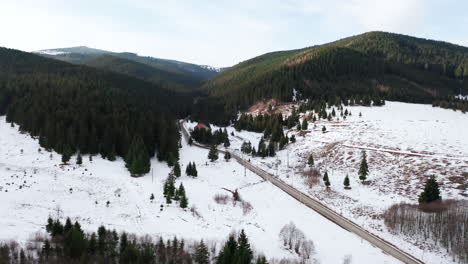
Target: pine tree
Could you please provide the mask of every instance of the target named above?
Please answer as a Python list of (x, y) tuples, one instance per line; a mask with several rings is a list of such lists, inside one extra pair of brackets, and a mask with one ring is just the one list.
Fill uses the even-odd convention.
[(212, 145), (208, 154), (208, 159), (212, 162), (216, 161), (218, 158), (218, 153), (215, 145)]
[(281, 137), (279, 144), (279, 148), (280, 150), (284, 149), (284, 148), (288, 142), (287, 137), (283, 137), (285, 136)]
[(267, 156), (267, 152), (265, 143), (263, 138), (261, 138), (259, 142), (257, 151), (258, 155), (262, 157), (266, 157)]
[(330, 186), (330, 182), (329, 180), (328, 173), (329, 172), (325, 171), (323, 178), (324, 183), (327, 188)]
[(73, 226), (71, 222), (71, 219), (68, 217), (67, 216), (66, 222), (64, 226), (64, 232), (67, 233), (73, 228)]
[(358, 174), (359, 174), (359, 178), (361, 181), (365, 181), (368, 175), (368, 171), (369, 173), (366, 157), (366, 153), (364, 150), (362, 153), (362, 157), (360, 166)]
[(300, 123), (298, 123), (296, 127), (296, 131), (297, 129), (298, 131), (302, 129), (300, 128), (302, 128)]
[(61, 159), (63, 164), (67, 164), (71, 157), (71, 155), (68, 150), (66, 150), (62, 153), (62, 157)]
[(178, 194), (180, 198), (180, 207), (186, 209), (188, 205), (188, 200), (186, 196), (185, 190), (183, 184), (181, 183), (178, 190)]
[(427, 203), (440, 200), (442, 199), (440, 195), (439, 185), (438, 184), (434, 176), (432, 176), (426, 181), (425, 186), (423, 191), (420, 195), (418, 199), (419, 203)]
[(181, 176), (181, 170), (179, 162), (177, 161), (174, 166), (173, 171), (174, 176), (178, 178), (179, 177)]
[(77, 165), (81, 165), (83, 163), (81, 154), (82, 153), (78, 152), (77, 159), (76, 158), (76, 163)]
[(141, 137), (139, 136), (135, 136), (131, 144), (125, 160), (127, 169), (129, 170), (132, 175), (141, 175), (150, 172), (150, 161), (148, 153)]
[(230, 142), (228, 137), (226, 136), (224, 140), (224, 144), (223, 144), (225, 148), (228, 148), (230, 146)]
[(188, 198), (186, 196), (182, 196), (184, 197), (181, 197), (180, 202), (180, 207), (184, 209), (188, 207)]
[(270, 140), (268, 147), (268, 154), (270, 157), (274, 157), (275, 155), (275, 143), (271, 141)]
[(155, 198), (153, 192), (150, 196), (151, 203), (152, 201), (153, 203), (153, 201)]
[(308, 123), (305, 117), (302, 122), (302, 130), (307, 130), (308, 128)]
[(196, 177), (197, 177), (198, 173), (197, 171), (195, 162), (193, 162), (192, 165), (192, 171), (191, 176)]
[(346, 175), (344, 180), (344, 184), (345, 188), (348, 188), (350, 185), (350, 183), (348, 175)]
[(224, 157), (225, 160), (228, 161), (230, 160), (231, 156), (230, 152), (226, 151)]
[(186, 167), (186, 168), (185, 172), (187, 176), (192, 176), (192, 169), (193, 171), (192, 167), (192, 163), (190, 161)]
[(326, 129), (327, 130), (325, 126), (322, 127), (322, 132), (325, 133), (326, 133)]
[(314, 165), (314, 159), (312, 154), (311, 153), (308, 159), (308, 163), (309, 167), (313, 167)]
[(195, 263), (200, 264), (209, 264), (210, 262), (209, 260), (210, 256), (209, 251), (207, 247), (204, 243), (202, 239), (198, 245), (197, 245), (195, 250), (194, 259)]
[(231, 264), (236, 263), (235, 260), (236, 255), (238, 246), (237, 242), (234, 236), (230, 235), (227, 242), (225, 244), (219, 253), (217, 258), (216, 260), (216, 264)]
[(166, 181), (165, 181), (163, 193), (166, 198), (166, 202), (171, 204), (171, 200), (174, 198), (175, 194), (175, 189), (174, 182), (175, 180), (173, 175), (171, 174), (169, 174), (169, 175)]
[(268, 262), (265, 256), (262, 255), (262, 256), (257, 257), (257, 259), (255, 263), (256, 264), (268, 264)]
[(238, 238), (238, 247), (235, 256), (235, 263), (238, 264), (251, 264), (251, 263), (253, 259), (253, 253), (251, 249), (249, 244), (248, 239), (243, 229), (241, 232)]

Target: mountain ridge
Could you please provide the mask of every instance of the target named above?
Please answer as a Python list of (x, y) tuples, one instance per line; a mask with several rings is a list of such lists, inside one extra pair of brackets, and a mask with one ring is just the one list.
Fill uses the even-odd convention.
[(272, 98), (291, 102), (293, 89), (297, 90), (306, 98), (325, 98), (337, 96), (344, 98), (352, 96), (378, 95), (393, 100), (408, 102), (430, 103), (437, 98), (442, 98), (460, 93), (468, 93), (468, 71), (468, 48), (446, 42), (429, 40), (398, 34), (379, 31), (372, 31), (321, 45), (317, 45), (300, 49), (267, 53), (242, 62), (209, 79), (204, 83), (203, 88), (212, 97), (226, 105), (226, 110), (232, 113), (240, 108), (244, 108), (261, 99)]

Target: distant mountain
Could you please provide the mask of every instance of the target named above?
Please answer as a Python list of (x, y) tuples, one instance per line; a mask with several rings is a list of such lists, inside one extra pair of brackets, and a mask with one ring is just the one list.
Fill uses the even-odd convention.
[(162, 87), (167, 89), (184, 92), (196, 90), (201, 84), (201, 81), (193, 77), (193, 76), (178, 72), (174, 72), (168, 71), (129, 59), (124, 58), (108, 54), (102, 54), (104, 55), (94, 56), (84, 59), (82, 63), (89, 66), (106, 70), (120, 73), (135, 77), (143, 80), (157, 84)]
[[(200, 86), (202, 82), (211, 77), (226, 69), (227, 68), (217, 68), (205, 65), (200, 65), (173, 60), (162, 59), (144, 56), (140, 56), (134, 53), (126, 52), (120, 53), (90, 48), (85, 46), (80, 46), (76, 47), (52, 49), (36, 51), (35, 53), (46, 57), (76, 64), (84, 64), (133, 76), (142, 79), (166, 85), (169, 89), (182, 90), (190, 90)], [(144, 65), (154, 68), (153, 70), (142, 66)], [(131, 61), (135, 63), (130, 67)], [(116, 58), (125, 59), (123, 60), (117, 60)], [(169, 80), (164, 80), (166, 76)], [(99, 62), (100, 58), (104, 60)]]
[(225, 106), (227, 111), (235, 113), (239, 107), (246, 107), (263, 98), (274, 98), (291, 102), (294, 91), (298, 91), (302, 98), (327, 98), (339, 96), (343, 98), (372, 95), (383, 96), (389, 99), (410, 102), (432, 103), (436, 98), (468, 93), (468, 48), (444, 42), (424, 39), (404, 35), (382, 32), (369, 32), (359, 35), (350, 37), (326, 44), (295, 50), (268, 53), (243, 62), (230, 68), (211, 78), (204, 84), (203, 89), (209, 92), (213, 101)]
[(47, 55), (53, 55), (51, 56), (57, 55), (75, 53), (85, 55), (97, 55), (109, 53), (113, 53), (108, 51), (98, 49), (90, 48), (86, 46), (75, 46), (77, 47), (64, 48), (52, 49), (36, 51), (35, 53)]

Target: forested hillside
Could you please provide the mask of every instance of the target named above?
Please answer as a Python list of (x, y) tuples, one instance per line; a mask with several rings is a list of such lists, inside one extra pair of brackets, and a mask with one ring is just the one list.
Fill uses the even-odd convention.
[(228, 113), (234, 113), (239, 107), (243, 108), (260, 99), (271, 97), (286, 101), (292, 100), (294, 88), (305, 98), (325, 98), (339, 96), (343, 98), (354, 96), (383, 96), (388, 99), (409, 102), (431, 103), (435, 100), (461, 93), (468, 93), (468, 69), (468, 48), (447, 43), (382, 32), (371, 32), (347, 38), (331, 43), (298, 50), (275, 52), (266, 54), (241, 63), (211, 78), (204, 84), (204, 88), (223, 105)]
[(131, 60), (111, 55), (105, 54), (104, 55), (94, 56), (84, 60), (83, 64), (93, 67), (128, 75), (150, 82), (154, 83), (164, 88), (179, 91), (193, 91), (201, 85), (201, 81), (185, 74), (174, 72), (164, 70)]
[(83, 64), (130, 75), (137, 78), (147, 80), (174, 90), (192, 90), (200, 86), (203, 81), (217, 74), (220, 70), (207, 66), (189, 63), (173, 60), (163, 59), (146, 56), (140, 56), (134, 53), (128, 52), (114, 52), (86, 47), (87, 46), (78, 46), (80, 47), (63, 48), (38, 51), (35, 53), (45, 57), (72, 63), (77, 64)]
[(84, 66), (70, 64), (11, 49), (0, 48), (0, 115), (7, 114), (7, 121), (17, 123), (22, 131), (30, 132), (34, 136), (39, 137), (41, 145), (46, 148), (70, 155), (77, 152), (99, 154), (111, 160), (118, 156), (125, 157), (131, 148), (132, 142), (138, 145), (139, 151), (146, 152), (149, 157), (157, 153), (159, 158), (165, 160), (172, 159), (178, 155), (178, 145), (179, 135), (175, 118), (186, 116), (191, 99), (153, 84), (123, 75)]

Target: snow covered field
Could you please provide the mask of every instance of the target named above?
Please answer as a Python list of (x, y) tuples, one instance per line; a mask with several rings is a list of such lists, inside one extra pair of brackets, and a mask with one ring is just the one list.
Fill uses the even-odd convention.
[[(351, 255), (353, 263), (399, 263), (395, 260), (356, 236), (340, 228), (298, 202), (267, 182), (262, 182), (261, 178), (247, 171), (245, 176), (243, 167), (233, 161), (225, 162), (222, 158), (214, 163), (207, 162), (207, 151), (196, 147), (190, 147), (184, 142), (181, 151), (181, 166), (183, 172), (189, 161), (196, 161), (199, 177), (193, 178), (184, 175), (177, 180), (176, 186), (183, 181), (189, 201), (189, 207), (195, 206), (200, 216), (195, 215), (188, 209), (184, 211), (175, 204), (167, 206), (162, 193), (162, 187), (170, 169), (165, 164), (152, 160), (152, 173), (140, 178), (130, 178), (122, 160), (111, 162), (95, 156), (92, 162), (84, 157), (82, 166), (75, 165), (75, 157), (72, 156), (71, 165), (60, 166), (61, 158), (57, 153), (41, 150), (37, 139), (33, 139), (26, 134), (22, 134), (5, 122), (5, 117), (0, 118), (0, 227), (0, 240), (17, 239), (25, 242), (30, 235), (38, 231), (44, 232), (44, 225), (48, 216), (70, 217), (81, 222), (83, 227), (91, 231), (103, 224), (107, 227), (138, 234), (161, 235), (168, 237), (175, 235), (189, 239), (200, 239), (211, 240), (211, 243), (222, 242), (231, 231), (245, 230), (251, 240), (252, 246), (270, 258), (295, 257), (294, 253), (284, 250), (278, 236), (281, 228), (292, 221), (315, 245), (316, 253), (313, 257), (323, 263), (341, 263), (346, 255)], [(232, 190), (237, 189), (243, 199), (252, 205), (252, 210), (245, 213), (239, 204), (235, 206), (231, 203), (224, 205), (217, 204), (213, 199), (216, 194), (230, 194), (221, 188)], [(156, 198), (152, 203), (149, 198), (152, 192)]]
[[(415, 203), (427, 177), (435, 175), (441, 187), (441, 194), (444, 199), (468, 199), (468, 139), (465, 134), (468, 127), (468, 115), (450, 110), (425, 105), (394, 102), (388, 102), (382, 107), (345, 107), (353, 113), (345, 120), (322, 120), (309, 124), (309, 130), (300, 132), (293, 129), (284, 132), (290, 136), (294, 133), (297, 143), (288, 145), (287, 149), (277, 152), (277, 156), (272, 158), (251, 158), (252, 163), (279, 177), (286, 182), (320, 200), (325, 204), (373, 232), (398, 245), (414, 255), (431, 263), (450, 263), (450, 258), (444, 255), (444, 251), (423, 238), (399, 238), (389, 234), (380, 215), (392, 204), (402, 202)], [(310, 187), (305, 184), (302, 173), (306, 168), (307, 159), (310, 154), (314, 155), (316, 167), (322, 172), (328, 171), (331, 183), (331, 190), (326, 190), (323, 184)], [(235, 133), (230, 147), (234, 151), (239, 151), (242, 141), (251, 141), (253, 147), (257, 147), (261, 134), (244, 131), (238, 133), (232, 128), (227, 130)], [(363, 149), (367, 153), (370, 172), (368, 185), (360, 184), (358, 177), (358, 171)], [(352, 189), (346, 191), (343, 187), (345, 174), (349, 175)], [(321, 133), (324, 125), (327, 129), (327, 133)]]

